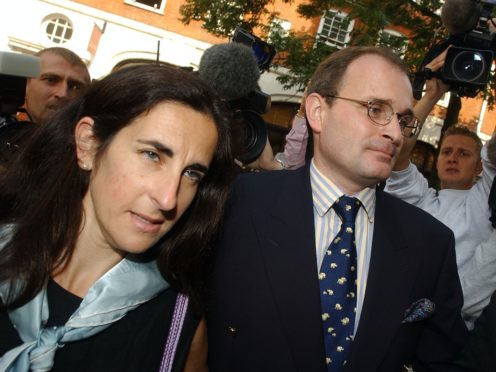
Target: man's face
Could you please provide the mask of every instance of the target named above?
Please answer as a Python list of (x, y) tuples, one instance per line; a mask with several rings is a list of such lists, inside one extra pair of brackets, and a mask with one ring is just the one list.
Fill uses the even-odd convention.
[(473, 185), (475, 178), (482, 170), (482, 166), (477, 145), (473, 138), (463, 135), (453, 135), (446, 136), (442, 142), (440, 152), (437, 161), (437, 170), (441, 185), (441, 189), (452, 189), (463, 190), (470, 189)]
[[(335, 98), (330, 106), (322, 98), (320, 106), (318, 102), (321, 96), (314, 93), (308, 102), (312, 102), (318, 106), (315, 112), (310, 106), (306, 112), (312, 117), (309, 121), (315, 134), (315, 163), (316, 167), (348, 194), (352, 195), (366, 187), (372, 186), (389, 177), (403, 139), (396, 114), (388, 125), (380, 126), (370, 120), (367, 108), (358, 103)], [(370, 54), (358, 58), (349, 65), (338, 88), (338, 96), (364, 101), (381, 100), (390, 104), (396, 113), (412, 113), (412, 91), (410, 83), (405, 73), (380, 56)]]
[(37, 78), (28, 79), (26, 91), (26, 108), (33, 121), (37, 123), (41, 123), (49, 118), (56, 111), (70, 100), (74, 99), (82, 95), (90, 83), (90, 79), (86, 69), (80, 66), (73, 66), (61, 56), (49, 52), (45, 52), (40, 56), (41, 68), (41, 75)]

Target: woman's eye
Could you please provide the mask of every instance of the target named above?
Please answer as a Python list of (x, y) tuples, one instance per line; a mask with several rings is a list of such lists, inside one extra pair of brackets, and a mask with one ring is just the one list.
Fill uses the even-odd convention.
[(203, 173), (193, 170), (186, 170), (184, 173), (185, 176), (198, 183), (199, 182), (203, 179), (204, 175)]
[(143, 154), (149, 159), (153, 161), (157, 161), (159, 160), (159, 156), (156, 152), (152, 151), (143, 151)]

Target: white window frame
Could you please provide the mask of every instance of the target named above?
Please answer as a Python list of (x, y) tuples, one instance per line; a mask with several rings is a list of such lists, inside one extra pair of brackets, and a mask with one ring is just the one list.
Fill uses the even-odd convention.
[(159, 7), (153, 7), (142, 3), (137, 0), (124, 0), (124, 3), (130, 5), (143, 9), (157, 13), (162, 14), (163, 14), (165, 8), (166, 0), (156, 0), (157, 4), (159, 1), (160, 5)]
[(267, 42), (272, 42), (272, 34), (273, 36), (276, 31), (276, 27), (278, 33), (283, 36), (287, 36), (288, 35), (290, 30), (291, 30), (291, 22), (288, 21), (284, 19), (279, 18), (275, 17), (272, 21), (270, 25), (269, 36), (267, 39)]
[(268, 42), (270, 42), (270, 36), (274, 31), (275, 26), (279, 26), (280, 33), (284, 36), (287, 36), (290, 30), (292, 25), (291, 22), (286, 20), (275, 17), (272, 21), (270, 29), (269, 34)]
[[(334, 18), (345, 18), (349, 15), (346, 13), (335, 9), (327, 10), (321, 18), (317, 34), (318, 39), (324, 40), (326, 44), (336, 47), (340, 49), (345, 47), (349, 44), (351, 37), (351, 33), (353, 29), (355, 21), (351, 19), (348, 24), (348, 29), (344, 30), (338, 27), (338, 37), (341, 32), (345, 32), (344, 42), (337, 39), (331, 39), (330, 32), (327, 34), (322, 33), (325, 27), (329, 27), (329, 31), (333, 28), (332, 25), (326, 25), (326, 19), (332, 23), (334, 23)], [(333, 18), (329, 17), (329, 13), (332, 13), (332, 17)]]
[[(43, 33), (52, 44), (59, 45), (63, 45), (70, 41), (74, 34), (74, 28), (73, 24), (69, 18), (61, 14), (54, 13), (46, 16), (42, 24)], [(62, 36), (57, 36), (56, 34), (59, 29), (62, 29)], [(54, 29), (50, 32), (47, 31), (48, 27), (52, 24)], [(67, 38), (67, 32), (69, 30), (71, 31), (71, 35)], [(63, 25), (60, 21), (64, 21)]]
[(407, 49), (408, 45), (408, 39), (406, 36), (395, 30), (389, 29), (384, 29), (379, 33), (382, 34), (387, 34), (393, 37), (401, 38), (405, 40), (400, 50), (394, 49), (397, 54), (401, 56), (403, 56)]

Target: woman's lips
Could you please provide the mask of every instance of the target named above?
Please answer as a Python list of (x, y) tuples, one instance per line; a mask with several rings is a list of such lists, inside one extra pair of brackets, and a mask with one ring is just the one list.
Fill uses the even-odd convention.
[(141, 230), (146, 233), (157, 233), (160, 229), (164, 221), (164, 219), (153, 218), (146, 215), (134, 212), (131, 212), (131, 217), (134, 224), (136, 226)]

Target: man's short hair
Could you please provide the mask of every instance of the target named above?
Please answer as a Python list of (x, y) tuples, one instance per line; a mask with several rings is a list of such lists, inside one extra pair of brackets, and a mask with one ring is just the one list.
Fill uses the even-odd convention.
[[(338, 95), (338, 90), (348, 67), (352, 62), (360, 57), (367, 55), (376, 55), (384, 59), (389, 62), (407, 75), (409, 74), (408, 68), (404, 61), (390, 49), (384, 47), (368, 46), (356, 46), (344, 48), (331, 54), (328, 58), (321, 62), (314, 74), (308, 87), (308, 94), (317, 93), (323, 96)], [(369, 73), (373, 74), (374, 70)]]
[(456, 125), (449, 127), (445, 132), (442, 139), (441, 146), (444, 141), (448, 136), (453, 135), (460, 135), (468, 137), (472, 139), (473, 139), (476, 144), (477, 153), (480, 155), (481, 150), (483, 146), (482, 142), (479, 136), (473, 131), (464, 126), (460, 125)]
[(78, 66), (83, 67), (87, 72), (87, 67), (83, 60), (75, 53), (68, 49), (61, 47), (49, 47), (51, 48), (46, 48), (39, 51), (34, 55), (39, 57), (46, 53), (51, 53), (55, 55), (59, 56), (66, 60), (67, 62), (73, 66)]

